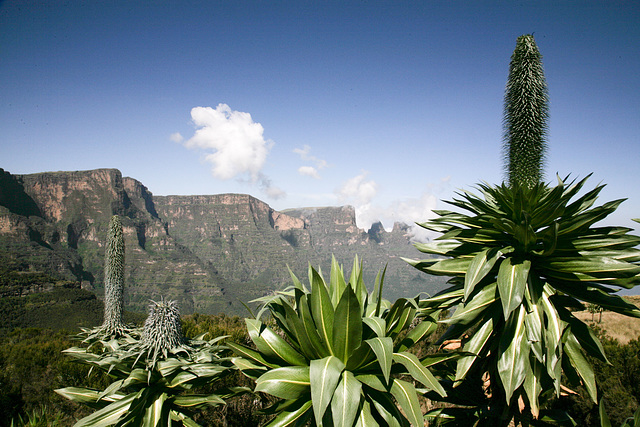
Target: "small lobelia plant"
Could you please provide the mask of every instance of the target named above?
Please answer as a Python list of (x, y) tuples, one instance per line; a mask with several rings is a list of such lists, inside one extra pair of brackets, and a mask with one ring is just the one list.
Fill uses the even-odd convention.
[(115, 380), (104, 390), (72, 387), (56, 390), (57, 393), (71, 400), (89, 405), (97, 411), (81, 420), (74, 426), (170, 426), (175, 425), (198, 426), (191, 416), (192, 410), (207, 406), (225, 405), (225, 399), (250, 390), (240, 387), (228, 389), (222, 387), (209, 394), (196, 394), (198, 386), (213, 386), (235, 370), (230, 357), (226, 357), (227, 348), (219, 343), (225, 336), (206, 341), (203, 335), (189, 341), (182, 335), (179, 312), (174, 301), (162, 301), (150, 303), (149, 316), (140, 335), (141, 340), (131, 339), (125, 342), (114, 340), (105, 344), (111, 346), (108, 352), (97, 354), (89, 352), (86, 348), (71, 348), (63, 352), (110, 375)]
[(181, 348), (187, 349), (186, 344), (186, 340), (183, 335), (180, 320), (179, 310), (176, 302), (162, 299), (160, 302), (152, 301), (149, 307), (149, 314), (145, 322), (141, 338), (141, 347), (147, 354), (146, 358), (153, 367), (158, 357), (167, 358), (170, 351), (174, 351)]
[[(275, 415), (268, 426), (312, 425), (323, 426), (421, 426), (425, 423), (417, 396), (431, 390), (444, 396), (444, 389), (428, 368), (435, 362), (430, 358), (421, 360), (407, 350), (436, 330), (436, 321), (429, 316), (413, 328), (418, 299), (400, 299), (393, 304), (381, 297), (384, 274), (378, 276), (373, 293), (368, 293), (363, 281), (362, 268), (356, 256), (348, 283), (336, 259), (332, 260), (329, 283), (316, 270), (309, 266), (310, 291), (291, 273), (293, 286), (285, 292), (260, 299), (264, 304), (256, 318), (245, 319), (249, 334), (257, 350), (233, 343), (227, 343), (241, 358), (234, 360), (238, 368), (256, 381), (255, 391), (267, 393), (280, 399), (264, 412)], [(265, 311), (270, 314), (276, 326), (271, 326), (259, 319)], [(421, 384), (418, 390), (413, 384)]]

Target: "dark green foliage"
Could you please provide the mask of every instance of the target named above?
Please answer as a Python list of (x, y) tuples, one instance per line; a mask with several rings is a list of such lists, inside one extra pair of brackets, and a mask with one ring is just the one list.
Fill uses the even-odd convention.
[(15, 289), (20, 290), (31, 285), (57, 282), (61, 279), (54, 277), (51, 275), (43, 272), (33, 271), (25, 271), (19, 264), (15, 263), (11, 265), (6, 265), (0, 269), (0, 291), (3, 296), (7, 296), (7, 293)]
[(192, 338), (199, 335), (207, 333), (212, 337), (229, 335), (229, 340), (242, 343), (247, 342), (249, 338), (246, 329), (244, 319), (238, 316), (228, 316), (223, 314), (213, 315), (206, 315), (196, 313), (182, 317), (182, 327), (184, 334), (187, 338)]
[(542, 57), (532, 35), (519, 36), (511, 60), (508, 80), (504, 100), (504, 137), (506, 166), (509, 183), (515, 185), (531, 186), (541, 181), (543, 177), (542, 168), (546, 150), (546, 142), (548, 111), (548, 92), (542, 64)]
[[(473, 354), (460, 358), (455, 379), (460, 389), (481, 385), (480, 378), (487, 375), (489, 388), (485, 398), (462, 401), (452, 402), (485, 409), (475, 414), (490, 418), (495, 425), (506, 425), (514, 418), (525, 423), (528, 417), (543, 416), (542, 406), (552, 390), (559, 396), (562, 383), (585, 385), (593, 402), (598, 400), (593, 370), (582, 352), (606, 361), (602, 348), (592, 331), (570, 312), (575, 308), (584, 309), (582, 302), (597, 304), (609, 310), (640, 318), (640, 310), (613, 293), (616, 287), (632, 288), (640, 282), (640, 250), (636, 249), (640, 237), (629, 234), (630, 229), (619, 227), (594, 227), (596, 223), (615, 211), (621, 200), (593, 207), (602, 186), (578, 196), (585, 180), (574, 183), (559, 182), (554, 188), (541, 183), (529, 187), (480, 185), (481, 197), (468, 193), (450, 203), (466, 212), (437, 211), (438, 217), (422, 226), (444, 234), (432, 243), (417, 246), (423, 252), (448, 257), (440, 260), (411, 261), (414, 266), (428, 273), (452, 277), (450, 288), (421, 303), (425, 311), (458, 307), (452, 317), (445, 321), (451, 326), (445, 338), (463, 338), (463, 350)], [(467, 391), (463, 396), (475, 395)]]
[[(310, 422), (312, 426), (368, 426), (423, 425), (423, 416), (418, 396), (429, 391), (444, 397), (444, 389), (427, 366), (433, 365), (429, 359), (419, 359), (408, 350), (436, 330), (436, 321), (430, 317), (414, 323), (419, 299), (399, 299), (393, 304), (381, 297), (384, 275), (378, 277), (372, 294), (365, 288), (361, 264), (356, 256), (350, 276), (346, 280), (341, 266), (333, 259), (328, 283), (314, 268), (308, 267), (310, 290), (291, 273), (293, 284), (288, 290), (259, 299), (264, 303), (255, 319), (245, 319), (249, 335), (257, 350), (235, 343), (227, 343), (240, 358), (234, 359), (235, 365), (248, 376), (256, 379), (256, 390), (281, 399), (264, 412), (276, 416), (268, 423), (269, 427), (282, 427)], [(261, 314), (269, 312), (278, 328), (261, 321)]]
[(89, 383), (93, 386), (100, 386), (104, 384), (104, 378), (100, 375), (88, 376), (89, 369), (74, 362), (62, 354), (62, 350), (72, 345), (69, 331), (55, 331), (48, 329), (17, 329), (5, 336), (0, 337), (0, 415), (0, 427), (9, 426), (12, 418), (17, 420), (20, 415), (24, 421), (45, 409), (49, 419), (60, 417), (65, 421), (63, 425), (71, 425), (74, 416), (85, 412), (54, 393), (53, 389), (66, 385), (77, 385)]
[(46, 405), (44, 405), (30, 411), (24, 417), (20, 415), (16, 418), (12, 419), (11, 427), (55, 427), (64, 425), (64, 417), (61, 413), (51, 414)]
[[(9, 333), (14, 329), (29, 327), (74, 330), (83, 326), (94, 325), (100, 322), (102, 315), (103, 305), (92, 292), (81, 289), (79, 283), (60, 279), (41, 272), (20, 271), (18, 266), (13, 265), (14, 270), (0, 270), (0, 316), (3, 320), (0, 330), (0, 336)], [(143, 322), (145, 318), (144, 314), (124, 312), (124, 320), (129, 323), (138, 324)]]
[[(593, 365), (597, 383), (607, 414), (612, 426), (619, 427), (638, 409), (640, 401), (640, 338), (633, 340), (626, 344), (620, 344), (617, 340), (602, 335), (598, 329), (598, 334), (605, 352), (610, 363), (606, 363), (594, 358), (589, 358)], [(574, 390), (579, 394), (564, 396), (552, 403), (552, 407), (564, 409), (573, 417), (579, 427), (597, 427), (601, 426), (598, 406), (589, 399), (587, 392), (582, 386)]]
[(3, 320), (0, 330), (0, 335), (8, 333), (18, 327), (34, 327), (72, 330), (82, 326), (93, 324), (99, 321), (102, 305), (91, 292), (80, 289), (79, 284), (73, 282), (57, 280), (41, 273), (4, 272), (0, 274), (0, 315)]

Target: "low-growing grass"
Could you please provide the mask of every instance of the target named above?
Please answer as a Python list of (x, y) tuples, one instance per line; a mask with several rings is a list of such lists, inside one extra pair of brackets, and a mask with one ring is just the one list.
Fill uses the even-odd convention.
[[(626, 344), (640, 336), (640, 319), (626, 316), (618, 313), (607, 311), (600, 313), (593, 313), (586, 310), (574, 313), (574, 315), (586, 323), (594, 325), (603, 330), (604, 334), (616, 340), (622, 344)], [(624, 296), (624, 299), (640, 308), (640, 296)]]

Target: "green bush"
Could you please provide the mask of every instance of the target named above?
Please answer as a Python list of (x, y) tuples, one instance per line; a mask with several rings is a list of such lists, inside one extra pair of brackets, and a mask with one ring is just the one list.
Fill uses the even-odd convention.
[(27, 421), (35, 412), (45, 411), (49, 418), (61, 417), (67, 423), (71, 423), (75, 415), (87, 414), (86, 412), (55, 394), (53, 390), (61, 386), (87, 384), (96, 387), (105, 385), (105, 378), (97, 372), (89, 377), (89, 368), (78, 364), (63, 355), (61, 351), (73, 344), (67, 331), (58, 331), (31, 328), (29, 329), (17, 329), (8, 335), (0, 338), (0, 414), (0, 426), (9, 426), (12, 419), (20, 417)]
[[(628, 344), (621, 344), (616, 340), (602, 334), (601, 329), (597, 331), (610, 364), (594, 358), (589, 358), (593, 366), (600, 394), (612, 426), (620, 426), (638, 410), (640, 401), (640, 339), (631, 340)], [(570, 394), (562, 397), (553, 403), (552, 407), (565, 409), (574, 419), (579, 426), (592, 427), (601, 427), (599, 409), (588, 397), (583, 387), (576, 388), (577, 394)]]

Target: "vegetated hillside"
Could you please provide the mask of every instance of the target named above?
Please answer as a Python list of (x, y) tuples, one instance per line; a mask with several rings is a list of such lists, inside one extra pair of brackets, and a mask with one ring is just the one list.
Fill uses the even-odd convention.
[[(54, 273), (69, 280), (81, 281), (83, 289), (102, 293), (104, 246), (109, 219), (114, 213), (123, 216), (127, 263), (125, 296), (128, 308), (137, 311), (145, 311), (149, 299), (162, 296), (178, 299), (184, 311), (217, 312), (226, 306), (218, 297), (222, 295), (215, 275), (209, 273), (202, 261), (168, 235), (165, 225), (153, 211), (149, 193), (143, 185), (134, 180), (122, 177), (120, 172), (114, 169), (102, 169), (90, 171), (45, 173), (15, 176), (2, 171), (0, 201), (0, 261), (16, 263), (32, 270)], [(11, 204), (13, 199), (22, 200), (21, 205)]]
[[(94, 293), (80, 288), (80, 283), (59, 278), (41, 272), (27, 271), (20, 270), (21, 266), (13, 264), (0, 266), (0, 320), (0, 336), (9, 334), (17, 328), (45, 328), (78, 332), (80, 327), (91, 327), (101, 324), (103, 320), (103, 303), (97, 299)], [(129, 324), (141, 324), (144, 320), (144, 314), (125, 312), (125, 322)]]
[(33, 327), (59, 329), (76, 330), (81, 326), (92, 326), (98, 324), (102, 321), (102, 303), (98, 301), (93, 293), (80, 289), (80, 283), (57, 279), (42, 273), (22, 271), (13, 268), (9, 270), (5, 266), (0, 271), (0, 317), (3, 321), (0, 325), (0, 335), (4, 335), (17, 328), (26, 328)]
[[(574, 314), (585, 323), (590, 323), (596, 327), (601, 328), (605, 334), (623, 344), (627, 344), (630, 340), (636, 340), (640, 338), (640, 319), (623, 315), (611, 311), (591, 312), (585, 310)], [(640, 296), (622, 296), (626, 301), (640, 308)]]
[(308, 263), (328, 274), (332, 255), (342, 264), (347, 272), (351, 270), (354, 255), (358, 254), (367, 274), (366, 283), (373, 285), (377, 273), (386, 267), (385, 298), (413, 297), (420, 292), (435, 293), (443, 281), (429, 277), (407, 265), (399, 256), (413, 257), (420, 256), (409, 240), (408, 227), (403, 224), (396, 224), (392, 232), (387, 232), (377, 223), (368, 233), (356, 226), (354, 210), (351, 206), (296, 209), (280, 212), (272, 210), (266, 203), (247, 195), (233, 194), (206, 196), (154, 196), (153, 200), (159, 216), (166, 221), (169, 234), (198, 257), (209, 262), (218, 274), (226, 279), (230, 288), (222, 290), (247, 300), (291, 284), (287, 266), (301, 279), (306, 280)]
[(367, 232), (357, 228), (352, 207), (311, 208), (277, 212), (263, 202), (248, 195), (231, 194), (202, 196), (154, 196), (140, 181), (125, 177), (116, 169), (12, 175), (0, 169), (0, 262), (21, 265), (23, 269), (53, 273), (68, 280), (80, 281), (84, 290), (102, 294), (104, 246), (109, 219), (114, 214), (122, 215), (126, 247), (126, 281), (125, 298), (127, 309), (145, 312), (149, 300), (163, 297), (179, 300), (182, 312), (246, 314), (241, 303), (277, 290), (290, 284), (287, 264), (301, 280), (305, 278), (308, 262), (328, 273), (332, 253), (349, 272), (354, 255), (359, 254), (369, 275), (367, 284), (372, 284), (376, 273), (388, 264), (384, 295), (390, 299), (413, 296), (420, 292), (434, 293), (444, 285), (442, 279), (428, 277), (402, 262), (398, 256), (421, 257), (409, 241), (407, 225), (398, 224), (388, 233), (378, 224)]

